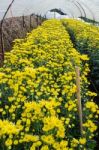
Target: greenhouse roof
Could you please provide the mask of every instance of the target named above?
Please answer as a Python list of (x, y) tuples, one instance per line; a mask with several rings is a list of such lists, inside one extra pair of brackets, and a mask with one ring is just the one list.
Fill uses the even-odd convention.
[[(48, 12), (53, 9), (57, 9), (61, 10), (64, 14), (66, 14), (70, 17), (76, 18), (81, 16), (97, 21), (99, 21), (99, 0), (15, 0), (9, 12), (8, 11), (7, 17), (27, 15), (29, 15), (33, 13), (44, 16), (45, 15), (49, 14)], [(13, 0), (1, 0), (0, 3), (0, 18), (1, 20), (7, 8), (11, 2)]]

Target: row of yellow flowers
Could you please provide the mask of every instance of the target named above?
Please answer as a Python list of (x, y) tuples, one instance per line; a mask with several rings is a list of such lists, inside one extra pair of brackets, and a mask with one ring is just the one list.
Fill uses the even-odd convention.
[(99, 27), (91, 25), (92, 24), (88, 24), (81, 21), (70, 19), (63, 19), (62, 21), (69, 33), (76, 49), (81, 53), (83, 54), (87, 54), (88, 55), (90, 59), (89, 63), (90, 63), (91, 72), (90, 76), (91, 74), (91, 79), (94, 85), (99, 92)]
[[(88, 57), (79, 53), (74, 49), (71, 41), (69, 35), (60, 21), (56, 20), (48, 20), (41, 26), (29, 33), (26, 38), (21, 40), (17, 39), (11, 52), (7, 52), (5, 58), (4, 64), (2, 68), (0, 68), (0, 150), (9, 150), (7, 149), (16, 150), (71, 150), (81, 150), (94, 149), (95, 142), (93, 138), (97, 129), (97, 125), (96, 121), (98, 117), (99, 111), (98, 106), (92, 101), (92, 97), (97, 94), (90, 92), (87, 88), (89, 84), (86, 77), (89, 72), (89, 68), (87, 63)], [(79, 66), (81, 73), (81, 87), (83, 110), (83, 134), (81, 137), (80, 132), (78, 114), (77, 108), (76, 89), (76, 85), (75, 81), (76, 79), (75, 66)]]

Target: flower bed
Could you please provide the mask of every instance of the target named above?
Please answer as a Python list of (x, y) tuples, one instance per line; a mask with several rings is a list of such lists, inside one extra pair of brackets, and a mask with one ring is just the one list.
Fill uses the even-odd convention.
[[(94, 149), (95, 143), (94, 139), (95, 133), (97, 129), (97, 125), (96, 121), (98, 117), (99, 111), (98, 106), (91, 100), (96, 94), (89, 91), (87, 88), (89, 84), (87, 80), (87, 75), (89, 72), (89, 68), (87, 63), (88, 57), (79, 53), (74, 49), (71, 41), (69, 35), (60, 21), (56, 20), (49, 20), (44, 22), (42, 26), (29, 33), (26, 38), (21, 40), (17, 39), (11, 52), (7, 53), (5, 57), (4, 66), (0, 70), (0, 146), (0, 150), (4, 149), (21, 150), (34, 150), (38, 149), (43, 150), (77, 150)], [(81, 73), (81, 90), (83, 110), (83, 135), (80, 134), (79, 120), (77, 108), (77, 101), (76, 94), (77, 90), (76, 85), (76, 79), (75, 66), (79, 66)]]
[(83, 22), (71, 19), (65, 19), (62, 21), (64, 25), (68, 31), (70, 35), (75, 47), (79, 52), (83, 54), (87, 54), (88, 55), (90, 59), (89, 64), (90, 62), (91, 74), (91, 79), (93, 83), (97, 90), (98, 92), (99, 90), (99, 27), (94, 26), (89, 24), (87, 24)]

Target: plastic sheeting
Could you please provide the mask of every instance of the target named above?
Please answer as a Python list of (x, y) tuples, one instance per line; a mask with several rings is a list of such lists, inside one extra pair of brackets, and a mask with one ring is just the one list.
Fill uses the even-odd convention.
[[(46, 15), (51, 18), (51, 14), (49, 14), (50, 10), (55, 8), (60, 9), (70, 17), (74, 18), (81, 17), (81, 16), (86, 17), (90, 19), (92, 19), (96, 21), (99, 21), (99, 0), (15, 0), (15, 2), (13, 4), (6, 17), (13, 17), (25, 15), (29, 15), (33, 13), (44, 16), (45, 15)], [(11, 1), (12, 0), (0, 0), (0, 19), (2, 19), (3, 15)], [(56, 16), (58, 16), (57, 14)], [(53, 15), (52, 16), (53, 18)]]

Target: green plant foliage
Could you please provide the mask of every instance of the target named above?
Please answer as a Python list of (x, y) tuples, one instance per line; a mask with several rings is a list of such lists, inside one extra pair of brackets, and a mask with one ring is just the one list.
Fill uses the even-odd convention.
[[(96, 134), (97, 126), (97, 120), (99, 112), (99, 108), (92, 100), (96, 93), (88, 91), (88, 87), (89, 83), (87, 79), (87, 76), (89, 72), (89, 67), (87, 63), (88, 59), (87, 55), (83, 55), (79, 53), (76, 49), (74, 49), (68, 33), (65, 28), (60, 21), (56, 20), (49, 20), (44, 22), (41, 26), (29, 33), (25, 39), (17, 39), (11, 52), (7, 53), (5, 57), (4, 66), (0, 70), (0, 150), (9, 150), (7, 149), (16, 150), (77, 150), (94, 149), (94, 146), (89, 144), (89, 140), (93, 141)], [(81, 92), (83, 108), (83, 133), (81, 136), (79, 124), (77, 98), (76, 94), (77, 92), (76, 79), (75, 66), (77, 66), (80, 68), (81, 76)]]
[(62, 21), (64, 25), (68, 31), (74, 44), (74, 46), (80, 53), (84, 54), (88, 54), (88, 55), (90, 59), (89, 64), (90, 62), (91, 78), (91, 79), (98, 92), (99, 92), (99, 28), (90, 24), (85, 23), (80, 21), (70, 19), (68, 19)]

